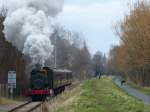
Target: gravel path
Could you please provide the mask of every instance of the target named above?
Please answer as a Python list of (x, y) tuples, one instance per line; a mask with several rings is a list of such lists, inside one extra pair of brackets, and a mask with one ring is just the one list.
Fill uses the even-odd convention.
[(24, 102), (17, 102), (13, 104), (8, 105), (10, 104), (4, 105), (0, 105), (0, 112), (7, 112), (12, 109), (20, 105), (26, 103)]
[(116, 84), (130, 95), (142, 101), (146, 104), (150, 104), (150, 96), (143, 93), (127, 85), (125, 85), (121, 86), (120, 80), (117, 78), (116, 77), (115, 82)]

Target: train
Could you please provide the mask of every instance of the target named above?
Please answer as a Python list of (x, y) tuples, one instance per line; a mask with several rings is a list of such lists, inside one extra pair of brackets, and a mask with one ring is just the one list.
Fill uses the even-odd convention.
[(45, 100), (49, 97), (51, 97), (55, 96), (64, 91), (66, 87), (71, 85), (72, 83), (72, 71), (64, 69), (52, 69), (49, 67), (44, 67), (40, 69), (34, 69), (31, 71), (30, 80), (30, 95), (32, 99), (32, 101), (41, 101)]

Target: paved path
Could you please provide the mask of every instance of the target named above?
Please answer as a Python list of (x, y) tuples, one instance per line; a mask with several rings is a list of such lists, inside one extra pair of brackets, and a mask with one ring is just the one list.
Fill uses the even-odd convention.
[(114, 79), (116, 84), (130, 95), (140, 100), (141, 100), (146, 104), (150, 104), (150, 96), (143, 93), (135, 89), (130, 87), (131, 86), (125, 85), (121, 86), (120, 80), (116, 78), (117, 79)]

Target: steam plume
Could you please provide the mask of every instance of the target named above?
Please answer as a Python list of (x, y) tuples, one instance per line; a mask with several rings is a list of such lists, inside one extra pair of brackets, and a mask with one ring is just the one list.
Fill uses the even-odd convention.
[(0, 7), (2, 6), (7, 9), (6, 20), (5, 18), (4, 25), (4, 29), (5, 37), (7, 41), (12, 43), (12, 45), (16, 47), (19, 50), (25, 55), (29, 56), (32, 60), (33, 65), (34, 64), (39, 64), (44, 65), (45, 61), (50, 57), (53, 50), (53, 47), (49, 38), (51, 35), (53, 31), (50, 23), (51, 23), (50, 19), (47, 18), (52, 18), (56, 16), (62, 9), (63, 4), (63, 0), (0, 0), (0, 4), (3, 4)]

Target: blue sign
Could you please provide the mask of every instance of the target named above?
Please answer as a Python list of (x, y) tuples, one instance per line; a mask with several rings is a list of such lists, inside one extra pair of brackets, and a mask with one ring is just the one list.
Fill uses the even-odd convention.
[(9, 71), (8, 74), (8, 88), (16, 88), (16, 71)]

